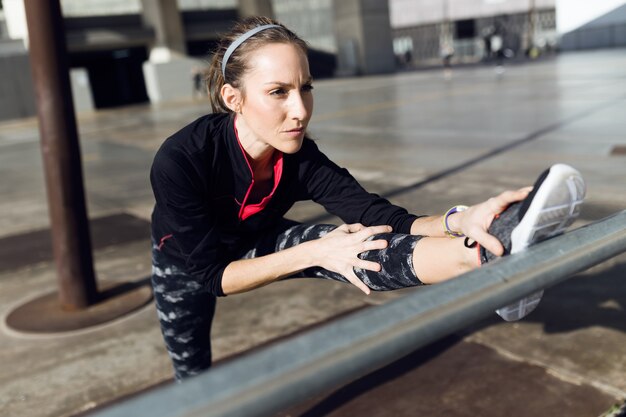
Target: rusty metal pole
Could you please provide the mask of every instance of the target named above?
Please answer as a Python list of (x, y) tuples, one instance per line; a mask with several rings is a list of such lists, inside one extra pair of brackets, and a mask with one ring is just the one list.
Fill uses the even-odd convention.
[(63, 20), (59, 0), (24, 0), (29, 36), (29, 46), (33, 79), (35, 89), (49, 209), (54, 257), (56, 263), (59, 299), (62, 308), (69, 310), (84, 309), (96, 300), (97, 293), (85, 199), (79, 143), (71, 91)]

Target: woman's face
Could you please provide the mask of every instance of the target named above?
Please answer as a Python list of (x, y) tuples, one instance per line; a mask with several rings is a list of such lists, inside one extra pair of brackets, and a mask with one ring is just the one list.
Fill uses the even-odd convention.
[(285, 153), (295, 153), (300, 149), (313, 109), (312, 80), (306, 55), (297, 47), (291, 44), (273, 43), (262, 47), (250, 54), (249, 69), (242, 79), (244, 95), (238, 118), (242, 116), (248, 134), (252, 135), (254, 142), (261, 145), (267, 145)]

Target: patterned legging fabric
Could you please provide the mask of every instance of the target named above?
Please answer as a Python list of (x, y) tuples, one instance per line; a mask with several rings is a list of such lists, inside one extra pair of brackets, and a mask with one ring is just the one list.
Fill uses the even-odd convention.
[[(173, 364), (176, 381), (198, 374), (211, 366), (211, 351), (210, 332), (215, 309), (216, 297), (208, 292), (206, 287), (196, 278), (185, 272), (183, 268), (174, 264), (159, 251), (157, 245), (153, 244), (152, 253), (152, 283), (157, 311), (166, 347)], [(369, 287), (375, 291), (385, 291), (415, 286), (421, 284), (414, 271), (412, 253), (421, 236), (388, 233), (376, 235), (371, 239), (384, 239), (388, 241), (387, 248), (380, 250), (367, 251), (359, 255), (360, 258), (380, 263), (382, 267), (380, 273), (354, 268), (355, 274)], [(282, 226), (272, 233), (268, 233), (253, 242), (239, 254), (241, 259), (254, 258), (295, 246), (303, 242), (320, 238), (337, 227), (333, 225), (305, 225), (286, 221)], [(315, 277), (345, 282), (349, 282), (343, 275), (317, 267), (313, 267), (300, 272), (288, 278)]]

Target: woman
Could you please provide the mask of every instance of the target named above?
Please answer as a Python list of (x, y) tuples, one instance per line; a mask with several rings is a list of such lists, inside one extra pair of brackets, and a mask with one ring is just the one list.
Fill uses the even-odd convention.
[[(541, 226), (537, 212), (531, 218), (524, 213), (542, 211), (549, 205), (545, 197), (563, 185), (565, 176), (579, 177), (571, 167), (549, 170), (551, 185), (538, 187), (509, 191), (471, 207), (455, 206), (442, 216), (416, 216), (378, 196), (366, 192), (349, 173), (329, 160), (305, 134), (313, 109), (312, 81), (308, 66), (306, 44), (291, 31), (270, 19), (257, 17), (242, 22), (223, 38), (213, 59), (207, 81), (213, 114), (203, 116), (167, 139), (155, 156), (151, 176), (156, 203), (152, 218), (153, 254), (153, 287), (163, 334), (178, 380), (200, 372), (211, 365), (210, 329), (217, 297), (248, 291), (287, 277), (305, 276), (327, 278), (351, 283), (367, 294), (372, 290), (388, 290), (447, 280), (507, 252), (519, 250), (533, 242), (537, 237), (521, 237), (511, 243), (510, 235), (515, 228)], [(282, 218), (292, 205), (299, 200), (314, 200), (345, 221), (345, 225), (302, 225)], [(561, 229), (574, 219), (573, 211), (558, 214)], [(560, 199), (573, 206), (580, 195)], [(558, 229), (550, 225), (543, 234), (555, 233)], [(498, 225), (496, 236), (489, 233), (489, 227)]]

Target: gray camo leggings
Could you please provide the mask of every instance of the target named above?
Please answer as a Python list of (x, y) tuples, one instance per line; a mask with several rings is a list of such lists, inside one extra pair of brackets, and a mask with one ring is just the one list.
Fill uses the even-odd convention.
[[(152, 255), (153, 272), (152, 281), (157, 312), (166, 347), (173, 364), (176, 381), (200, 373), (211, 366), (211, 351), (210, 332), (215, 309), (216, 297), (208, 292), (206, 287), (196, 278), (187, 273), (180, 267), (175, 265), (160, 252), (157, 245), (153, 244)], [(360, 258), (380, 263), (382, 268), (379, 273), (355, 268), (355, 273), (367, 286), (376, 291), (385, 291), (415, 286), (421, 284), (414, 271), (412, 255), (414, 247), (422, 236), (389, 233), (376, 235), (371, 239), (384, 239), (388, 241), (388, 248), (361, 253)], [(240, 253), (241, 259), (258, 257), (294, 246), (306, 241), (317, 239), (335, 229), (335, 225), (305, 225), (287, 221), (283, 226), (272, 233), (266, 234)], [(315, 266), (288, 278), (309, 277), (316, 277), (344, 282), (348, 282), (344, 276)]]

